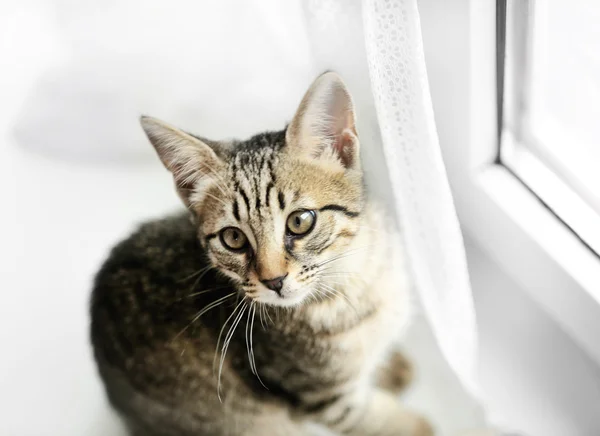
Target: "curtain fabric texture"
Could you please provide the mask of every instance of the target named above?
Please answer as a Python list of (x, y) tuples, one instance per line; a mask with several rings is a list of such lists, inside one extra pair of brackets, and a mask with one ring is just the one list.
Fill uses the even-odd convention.
[(429, 89), (421, 40), (421, 32), (416, 0), (395, 1), (369, 0), (363, 2), (365, 37), (370, 75), (385, 155), (398, 208), (406, 233), (405, 237), (419, 293), (442, 350), (449, 363), (469, 389), (475, 392), (476, 323), (462, 237), (439, 147)]

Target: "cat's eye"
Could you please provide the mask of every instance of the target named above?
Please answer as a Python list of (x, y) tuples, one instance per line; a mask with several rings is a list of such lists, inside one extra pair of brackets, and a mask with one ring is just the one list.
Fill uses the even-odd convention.
[(231, 250), (236, 251), (240, 251), (246, 248), (248, 240), (245, 234), (238, 228), (233, 227), (229, 227), (221, 230), (220, 237), (221, 241), (225, 247)]
[(310, 210), (299, 210), (290, 214), (287, 220), (287, 229), (291, 234), (299, 236), (306, 234), (312, 230), (315, 224), (316, 220), (316, 216), (314, 211)]

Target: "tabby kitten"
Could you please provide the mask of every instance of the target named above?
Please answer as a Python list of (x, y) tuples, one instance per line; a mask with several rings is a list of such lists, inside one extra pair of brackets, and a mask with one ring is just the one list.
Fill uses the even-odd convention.
[(392, 392), (406, 381), (407, 365), (400, 355), (391, 352), (391, 345), (409, 321), (409, 297), (399, 238), (382, 211), (365, 197), (354, 111), (350, 95), (339, 76), (329, 71), (316, 79), (304, 97), (293, 120), (284, 131), (262, 133), (245, 141), (225, 143), (204, 140), (150, 117), (142, 117), (141, 124), (166, 168), (172, 172), (177, 190), (189, 213), (145, 224), (135, 234), (115, 247), (97, 276), (91, 306), (93, 343), (96, 359), (111, 402), (121, 414), (133, 435), (160, 436), (237, 435), (302, 435), (308, 432), (307, 422), (317, 423), (342, 434), (421, 436), (433, 434), (425, 420), (402, 407)]

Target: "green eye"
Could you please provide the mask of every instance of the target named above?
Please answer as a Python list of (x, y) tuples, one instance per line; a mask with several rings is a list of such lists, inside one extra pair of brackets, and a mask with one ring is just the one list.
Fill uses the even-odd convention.
[(299, 236), (306, 234), (312, 230), (316, 221), (316, 215), (314, 211), (310, 210), (299, 210), (290, 214), (287, 220), (287, 229), (291, 234)]
[(229, 249), (233, 251), (239, 251), (245, 248), (248, 244), (248, 240), (245, 234), (238, 228), (232, 227), (228, 227), (221, 231), (220, 236), (221, 241), (224, 246)]

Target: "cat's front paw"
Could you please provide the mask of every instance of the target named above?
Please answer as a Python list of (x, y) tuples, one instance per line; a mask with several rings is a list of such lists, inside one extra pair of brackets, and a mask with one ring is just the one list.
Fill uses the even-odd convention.
[(393, 393), (397, 394), (404, 390), (412, 381), (414, 373), (413, 366), (409, 359), (400, 351), (394, 351), (378, 371), (377, 378), (377, 385), (381, 388)]
[(414, 436), (434, 436), (434, 432), (433, 428), (427, 419), (423, 417), (419, 416), (417, 419), (415, 428), (414, 432)]
[(432, 426), (426, 418), (410, 411), (405, 411), (397, 416), (398, 421), (397, 421), (399, 428), (393, 432), (396, 436), (434, 436), (434, 430)]

